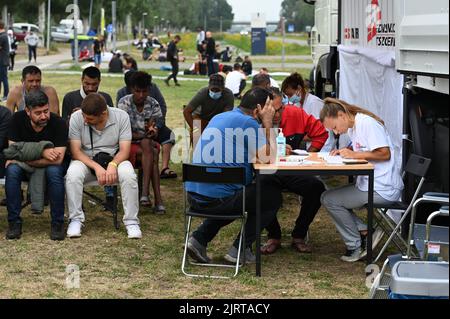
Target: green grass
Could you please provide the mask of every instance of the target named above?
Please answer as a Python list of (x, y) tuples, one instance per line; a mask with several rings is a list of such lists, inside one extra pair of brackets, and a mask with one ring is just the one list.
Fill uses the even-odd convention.
[[(262, 256), (262, 279), (254, 276), (254, 266), (246, 266), (234, 280), (189, 279), (180, 272), (184, 230), (184, 223), (181, 174), (181, 164), (171, 164), (179, 176), (176, 180), (163, 180), (161, 188), (167, 212), (164, 216), (153, 215), (150, 209), (141, 209), (140, 218), (144, 235), (142, 240), (132, 241), (127, 239), (124, 225), (118, 231), (114, 230), (111, 215), (84, 198), (87, 219), (82, 238), (55, 243), (49, 239), (50, 220), (48, 207), (42, 216), (31, 215), (29, 207), (23, 210), (22, 215), (24, 222), (22, 239), (15, 241), (0, 240), (0, 298), (259, 298), (365, 298), (368, 293), (365, 283), (364, 263), (344, 263), (338, 260), (345, 248), (328, 214), (322, 208), (311, 226), (310, 234), (314, 252), (310, 255), (301, 255), (290, 249), (290, 232), (298, 213), (298, 197), (290, 194), (284, 195), (284, 205), (278, 215), (283, 229), (283, 247), (274, 256)], [(168, 103), (167, 123), (170, 128), (184, 127), (182, 108), (205, 82), (183, 81), (181, 87), (167, 87), (159, 80), (154, 80), (160, 87)], [(80, 75), (58, 75), (44, 70), (43, 84), (56, 87), (61, 102), (65, 93), (80, 88)], [(208, 248), (208, 254), (220, 262), (238, 232), (238, 223), (233, 223), (221, 231)], [(68, 289), (65, 284), (66, 266), (76, 264), (80, 270), (80, 289)], [(101, 89), (112, 95), (114, 101), (116, 92), (123, 84), (122, 78), (102, 78)], [(5, 232), (7, 227), (6, 208), (0, 206), (0, 232)], [(11, 85), (19, 83), (18, 74), (11, 74)], [(332, 179), (333, 185), (345, 184), (345, 179)], [(92, 189), (96, 194), (102, 196), (101, 189)], [(4, 197), (4, 189), (0, 188), (0, 198)]]

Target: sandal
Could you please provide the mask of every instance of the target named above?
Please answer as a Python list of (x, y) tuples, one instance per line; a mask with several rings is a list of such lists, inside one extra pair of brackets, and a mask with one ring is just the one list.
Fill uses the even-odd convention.
[(141, 196), (140, 201), (141, 206), (146, 207), (151, 207), (152, 205), (152, 204), (148, 196)]
[(154, 208), (154, 213), (158, 215), (163, 215), (167, 212), (166, 211), (164, 206), (160, 204), (161, 205), (156, 205)]
[(300, 253), (312, 253), (312, 249), (310, 245), (306, 243), (307, 242), (303, 239), (299, 238), (293, 238), (292, 241), (292, 247), (298, 251)]
[(165, 168), (161, 171), (160, 178), (162, 179), (177, 178), (177, 174), (169, 168)]
[(263, 254), (265, 255), (274, 254), (280, 247), (281, 249), (281, 240), (277, 239), (268, 239), (268, 241), (262, 246), (260, 250), (262, 255)]

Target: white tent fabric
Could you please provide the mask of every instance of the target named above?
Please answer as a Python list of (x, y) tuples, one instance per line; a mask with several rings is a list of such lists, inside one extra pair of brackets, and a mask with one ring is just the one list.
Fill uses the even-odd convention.
[(403, 98), (402, 94), (403, 78), (395, 69), (395, 51), (383, 51), (371, 48), (363, 48), (344, 46), (339, 46), (340, 62), (340, 83), (339, 98), (347, 102), (364, 108), (374, 113), (384, 120), (389, 133), (395, 148), (395, 155), (397, 159), (398, 168), (401, 169), (402, 157), (402, 148)]
[[(365, 48), (345, 46), (338, 46), (340, 61), (340, 81), (339, 98), (347, 102), (369, 110), (383, 119), (395, 148), (395, 152), (397, 167), (400, 171), (402, 163), (403, 99), (402, 93), (403, 79), (402, 75), (395, 71), (395, 51), (384, 51), (371, 48)], [(399, 217), (400, 211), (390, 211), (389, 214), (392, 219), (396, 221)]]

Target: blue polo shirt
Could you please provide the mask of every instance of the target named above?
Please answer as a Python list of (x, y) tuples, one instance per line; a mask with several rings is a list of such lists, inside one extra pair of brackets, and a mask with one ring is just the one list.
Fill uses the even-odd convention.
[[(264, 131), (256, 120), (252, 117), (243, 113), (238, 107), (237, 109), (214, 116), (203, 132), (196, 146), (193, 156), (193, 164), (199, 164), (217, 167), (244, 167), (246, 171), (246, 185), (251, 184), (253, 177), (253, 170), (252, 165), (256, 156), (257, 150), (266, 144), (266, 140)], [(213, 198), (223, 198), (232, 196), (243, 186), (232, 184), (211, 184), (186, 182), (186, 191)]]

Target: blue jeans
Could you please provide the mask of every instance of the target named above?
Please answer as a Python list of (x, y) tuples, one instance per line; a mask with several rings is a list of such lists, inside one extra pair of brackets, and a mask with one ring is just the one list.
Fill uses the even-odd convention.
[(8, 66), (0, 65), (0, 90), (1, 88), (1, 83), (3, 83), (3, 88), (4, 92), (3, 93), (3, 97), (7, 97), (9, 93), (8, 73)]
[[(52, 224), (64, 223), (64, 214), (65, 206), (64, 202), (65, 198), (65, 193), (64, 178), (66, 171), (65, 165), (53, 165), (45, 168), (47, 189), (51, 210), (51, 216)], [(8, 223), (22, 223), (22, 220), (20, 216), (21, 210), (21, 182), (27, 179), (27, 175), (26, 171), (16, 164), (10, 164), (6, 169), (6, 177), (5, 186), (7, 202), (8, 218)]]

